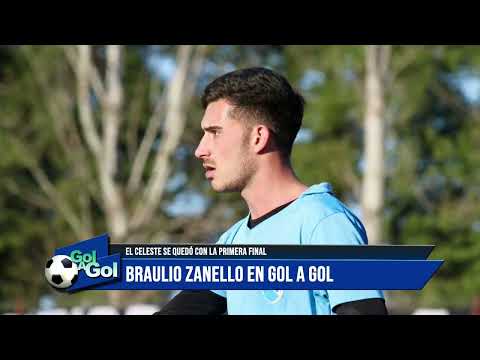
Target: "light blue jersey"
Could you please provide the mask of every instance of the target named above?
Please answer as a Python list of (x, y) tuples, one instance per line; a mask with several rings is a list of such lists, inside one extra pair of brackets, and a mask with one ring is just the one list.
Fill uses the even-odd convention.
[[(360, 221), (348, 208), (332, 195), (332, 189), (329, 183), (322, 183), (310, 187), (296, 200), (277, 213), (263, 221), (251, 229), (247, 225), (249, 216), (236, 223), (221, 236), (217, 244), (224, 245), (232, 244), (237, 245), (265, 245), (269, 244), (288, 245), (367, 245), (366, 231)], [(373, 298), (383, 298), (383, 292), (379, 290), (298, 290), (212, 290), (216, 293), (227, 298), (228, 315), (252, 314), (267, 315), (326, 315), (335, 314), (331, 311), (336, 305), (357, 300)]]

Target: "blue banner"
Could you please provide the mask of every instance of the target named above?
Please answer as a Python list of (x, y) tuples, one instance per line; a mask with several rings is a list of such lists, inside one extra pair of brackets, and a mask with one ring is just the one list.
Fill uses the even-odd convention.
[[(196, 289), (225, 290), (298, 290), (319, 289), (342, 290), (421, 290), (442, 264), (444, 260), (426, 260), (434, 246), (391, 246), (293, 246), (177, 245), (109, 245), (108, 233), (100, 236), (58, 249), (54, 254), (67, 256), (74, 264), (75, 270), (67, 263), (64, 280), (60, 264), (55, 268), (57, 279), (63, 279), (59, 286), (70, 292), (88, 289), (97, 290), (175, 290)], [(387, 255), (392, 258), (381, 258)], [(50, 280), (52, 286), (57, 285)]]
[(279, 289), (302, 290), (310, 289), (353, 290), (369, 289), (388, 290), (420, 290), (444, 262), (439, 260), (327, 260), (210, 260), (122, 259), (120, 279), (116, 282), (94, 287), (99, 290), (171, 290), (194, 289), (229, 290)]

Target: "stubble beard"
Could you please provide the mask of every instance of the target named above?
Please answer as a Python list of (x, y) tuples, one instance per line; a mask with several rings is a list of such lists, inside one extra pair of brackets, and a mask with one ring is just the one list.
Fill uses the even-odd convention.
[(256, 167), (254, 161), (250, 157), (246, 156), (241, 160), (238, 170), (238, 173), (228, 182), (224, 186), (223, 192), (241, 192), (247, 187), (256, 171)]
[(236, 167), (237, 173), (230, 179), (229, 179), (222, 185), (216, 189), (212, 183), (212, 187), (218, 192), (241, 192), (247, 187), (254, 175), (256, 171), (257, 167), (255, 162), (253, 158), (250, 154), (248, 150), (248, 139), (249, 138), (245, 137), (242, 143), (242, 148), (239, 153), (244, 154), (241, 159), (237, 168)]

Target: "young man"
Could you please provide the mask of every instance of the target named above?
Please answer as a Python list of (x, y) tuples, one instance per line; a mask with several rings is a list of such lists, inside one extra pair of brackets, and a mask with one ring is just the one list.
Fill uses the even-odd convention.
[[(250, 68), (229, 73), (213, 81), (205, 90), (202, 100), (205, 113), (201, 123), (204, 134), (194, 155), (202, 161), (206, 176), (215, 192), (239, 192), (249, 208), (249, 215), (228, 229), (219, 239), (218, 244), (327, 244), (362, 245), (368, 242), (363, 224), (333, 195), (331, 186), (327, 183), (307, 187), (298, 180), (290, 164), (290, 156), (293, 144), (302, 122), (305, 101), (282, 76), (264, 68)], [(182, 291), (156, 314), (287, 314), (387, 314), (382, 292), (375, 290), (318, 290), (314, 291), (302, 290), (272, 291), (241, 290), (227, 291), (214, 290), (210, 291)]]

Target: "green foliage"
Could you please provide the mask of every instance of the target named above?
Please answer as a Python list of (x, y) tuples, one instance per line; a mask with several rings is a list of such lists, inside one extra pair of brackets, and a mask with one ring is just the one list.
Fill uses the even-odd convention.
[[(433, 303), (453, 307), (467, 307), (471, 304), (472, 298), (480, 293), (479, 268), (478, 256), (480, 249), (478, 241), (480, 234), (474, 225), (479, 219), (478, 202), (480, 195), (478, 186), (479, 160), (478, 105), (470, 104), (451, 79), (464, 71), (465, 66), (470, 66), (473, 72), (477, 71), (475, 65), (466, 63), (467, 54), (473, 52), (472, 48), (461, 49), (445, 47), (439, 55), (433, 50), (429, 60), (417, 65), (416, 88), (411, 84), (405, 87), (414, 91), (412, 96), (404, 92), (400, 98), (403, 104), (408, 104), (407, 109), (414, 109), (410, 114), (403, 114), (393, 126), (397, 151), (388, 182), (386, 207), (392, 211), (387, 220), (388, 235), (393, 243), (406, 244), (433, 244), (437, 246), (431, 257), (444, 259), (445, 263), (432, 281), (419, 295), (419, 304), (428, 305)], [(401, 83), (401, 76), (397, 81)]]
[[(386, 163), (385, 242), (393, 244), (433, 244), (437, 246), (431, 258), (445, 259), (445, 264), (423, 291), (403, 294), (414, 297), (416, 306), (436, 306), (467, 307), (480, 291), (479, 257), (480, 245), (478, 241), (480, 234), (478, 203), (480, 199), (479, 177), (480, 173), (480, 156), (479, 103), (470, 102), (460, 88), (458, 78), (468, 76), (479, 79), (479, 60), (480, 50), (476, 47), (454, 46), (393, 46), (390, 77), (387, 82), (386, 102), (387, 106), (386, 131)], [(317, 74), (318, 81), (304, 90), (308, 103), (304, 124), (313, 134), (311, 142), (295, 146), (293, 156), (295, 168), (301, 179), (308, 183), (327, 181), (332, 183), (340, 198), (349, 202), (359, 202), (359, 194), (355, 191), (361, 180), (363, 96), (363, 85), (358, 83), (363, 77), (362, 46), (296, 46), (287, 48), (289, 74), (299, 87), (308, 74)]]

